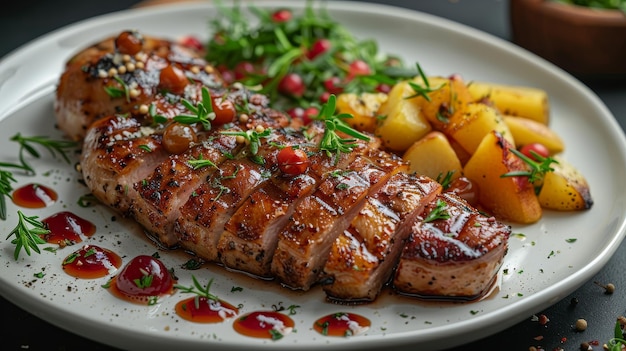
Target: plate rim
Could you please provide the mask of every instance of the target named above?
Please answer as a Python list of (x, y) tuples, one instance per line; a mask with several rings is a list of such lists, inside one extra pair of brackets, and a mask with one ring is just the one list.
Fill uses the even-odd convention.
[[(467, 35), (483, 41), (496, 42), (506, 50), (524, 58), (542, 61), (540, 67), (556, 75), (567, 83), (588, 94), (600, 110), (612, 118), (607, 123), (612, 123), (619, 128), (615, 118), (596, 94), (577, 80), (557, 67), (533, 54), (522, 49), (507, 41), (474, 28), (430, 14), (383, 4), (367, 3), (355, 1), (331, 1), (328, 8), (352, 8), (358, 4), (360, 13), (363, 8), (368, 8), (365, 12), (386, 11), (394, 15), (418, 20), (437, 27), (446, 27), (455, 32), (461, 29), (466, 31)], [(596, 258), (571, 275), (569, 279), (525, 299), (525, 304), (512, 304), (497, 313), (504, 315), (508, 313), (524, 313), (531, 309), (537, 311), (556, 303), (555, 298), (562, 298), (583, 284), (602, 268), (612, 256), (624, 238), (626, 223), (621, 222), (617, 229), (617, 233)], [(212, 4), (201, 2), (189, 2), (187, 3), (168, 4), (147, 8), (132, 8), (90, 18), (62, 27), (21, 46), (0, 59), (0, 77), (7, 64), (36, 49), (48, 40), (70, 36), (82, 28), (97, 26), (112, 19), (122, 20), (140, 14), (147, 17), (174, 10), (183, 12), (198, 9), (213, 8)], [(489, 320), (494, 318), (493, 315), (482, 315), (456, 324), (475, 332), (487, 325), (492, 326)], [(306, 1), (265, 1), (261, 7), (277, 7), (281, 6), (302, 7)], [(55, 313), (48, 315), (29, 310), (28, 311), (54, 324), (64, 328), (58, 320), (63, 318)], [(19, 306), (20, 297), (0, 285), (0, 294)], [(429, 329), (428, 335), (434, 340), (447, 333), (445, 326)], [(277, 349), (292, 349), (294, 344), (260, 344), (253, 347)], [(401, 341), (411, 337), (410, 333), (398, 333), (376, 341), (388, 342), (392, 339)], [(501, 317), (498, 321), (501, 323), (499, 331), (517, 323), (522, 319), (509, 319)], [(15, 111), (10, 109), (4, 111), (0, 110), (0, 123)], [(324, 346), (342, 348), (349, 347), (352, 343), (338, 343)], [(90, 337), (91, 339), (106, 343), (108, 338)], [(543, 299), (544, 295), (553, 297), (547, 301), (534, 301)], [(476, 333), (483, 337), (494, 333)], [(363, 347), (363, 343), (353, 343), (356, 347)], [(226, 343), (217, 346), (239, 346)], [(625, 145), (623, 133), (619, 140)], [(253, 1), (242, 1), (242, 5)], [(42, 306), (46, 306), (41, 301), (37, 301)], [(22, 102), (16, 105), (22, 105), (27, 102)], [(315, 348), (320, 345), (309, 345)]]

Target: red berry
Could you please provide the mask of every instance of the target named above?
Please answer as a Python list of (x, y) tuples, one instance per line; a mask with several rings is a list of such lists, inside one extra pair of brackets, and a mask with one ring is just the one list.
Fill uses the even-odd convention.
[(365, 75), (368, 75), (372, 72), (369, 66), (365, 61), (361, 60), (354, 60), (349, 66), (349, 71), (347, 77), (348, 81), (357, 76)]
[(204, 47), (201, 41), (197, 38), (193, 36), (186, 36), (182, 38), (179, 40), (180, 44), (186, 47), (201, 51), (205, 48)]
[(310, 49), (307, 53), (307, 57), (311, 60), (324, 53), (330, 49), (332, 44), (331, 44), (330, 40), (326, 39), (318, 39), (318, 40), (314, 42)]
[(308, 168), (309, 162), (308, 158), (306, 154), (303, 150), (294, 148), (290, 146), (284, 148), (278, 153), (277, 157), (277, 161), (280, 169), (283, 174), (290, 175), (298, 175), (304, 173)]
[(343, 87), (341, 85), (341, 81), (339, 77), (333, 77), (326, 79), (323, 83), (326, 91), (332, 94), (338, 94), (342, 92), (343, 91)]
[(235, 79), (239, 80), (244, 78), (255, 71), (255, 68), (253, 64), (247, 61), (242, 61), (244, 62), (240, 62), (235, 66), (234, 71), (234, 75)]
[(309, 124), (318, 116), (319, 112), (319, 110), (315, 107), (310, 107), (305, 110), (303, 114), (302, 119), (305, 125)]
[(535, 158), (535, 154), (539, 155), (540, 157), (547, 158), (550, 154), (548, 148), (544, 145), (540, 143), (530, 143), (525, 145), (520, 148), (520, 152), (526, 156), (536, 161), (538, 161), (536, 157)]
[(272, 21), (276, 23), (283, 23), (288, 21), (292, 18), (292, 14), (290, 10), (284, 9), (283, 9), (275, 11), (272, 15)]
[(301, 97), (304, 93), (305, 87), (304, 83), (302, 79), (298, 74), (294, 73), (289, 73), (283, 77), (279, 83), (278, 87), (278, 91), (286, 95), (291, 95), (297, 97)]

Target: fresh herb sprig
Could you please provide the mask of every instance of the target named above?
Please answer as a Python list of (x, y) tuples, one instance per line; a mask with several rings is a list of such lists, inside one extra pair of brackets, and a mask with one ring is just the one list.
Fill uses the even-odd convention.
[(14, 252), (14, 259), (18, 260), (20, 252), (21, 252), (23, 248), (27, 255), (31, 256), (31, 250), (37, 253), (41, 252), (38, 245), (47, 243), (41, 236), (49, 233), (50, 232), (41, 221), (39, 221), (37, 216), (26, 216), (18, 209), (18, 223), (14, 229), (9, 234), (6, 239), (8, 239), (15, 235), (15, 238), (10, 242), (16, 246)]
[(446, 211), (447, 207), (447, 206), (446, 202), (438, 198), (435, 208), (424, 218), (423, 222), (426, 223), (441, 219), (448, 219), (450, 218), (450, 214)]
[(601, 9), (611, 9), (620, 10), (626, 14), (626, 0), (555, 0), (562, 3), (570, 4), (592, 8)]
[(39, 159), (41, 156), (35, 146), (38, 145), (42, 146), (48, 150), (53, 157), (62, 157), (67, 163), (71, 163), (67, 153), (72, 149), (77, 148), (77, 143), (70, 140), (57, 140), (51, 139), (47, 136), (35, 136), (27, 137), (23, 136), (19, 133), (10, 138), (11, 141), (17, 142), (20, 146), (19, 155), (20, 165), (5, 163), (0, 163), (0, 167), (5, 167), (18, 168), (26, 171), (31, 174), (35, 174), (36, 173), (34, 169), (26, 160), (26, 154)]
[(203, 297), (208, 301), (210, 300), (215, 301), (219, 301), (218, 297), (210, 292), (210, 288), (213, 282), (213, 278), (210, 279), (206, 286), (201, 285), (197, 279), (193, 274), (192, 277), (193, 285), (188, 287), (178, 284), (174, 285), (174, 288), (180, 289), (181, 293), (191, 293), (196, 294), (194, 299), (195, 307), (199, 309), (200, 298)]
[(210, 161), (212, 160), (205, 159), (201, 153), (197, 158), (193, 158), (188, 161), (187, 161), (192, 167), (195, 170), (206, 167), (217, 167), (214, 162)]
[(529, 170), (525, 171), (515, 171), (506, 173), (501, 175), (500, 177), (527, 177), (529, 182), (533, 184), (542, 180), (546, 173), (554, 171), (554, 169), (550, 166), (554, 163), (558, 163), (558, 161), (551, 157), (543, 157), (534, 152), (533, 155), (538, 161), (533, 160), (514, 148), (508, 149), (517, 156), (529, 166)]
[(192, 102), (186, 99), (182, 99), (181, 103), (194, 114), (181, 114), (174, 117), (173, 120), (183, 124), (193, 124), (200, 123), (206, 131), (211, 130), (211, 121), (215, 119), (216, 115), (213, 109), (211, 96), (207, 87), (202, 87), (202, 99), (194, 106)]
[[(367, 141), (371, 140), (368, 136), (352, 128), (343, 121), (347, 118), (352, 118), (352, 115), (344, 113), (336, 114), (336, 97), (332, 94), (325, 105), (323, 105), (316, 119), (323, 121), (326, 127), (319, 144), (320, 150), (325, 151), (329, 157), (333, 154), (347, 153), (351, 152), (356, 145), (356, 139)], [(344, 133), (353, 138), (344, 138), (336, 132)]]
[(12, 172), (4, 170), (0, 170), (0, 220), (6, 220), (7, 213), (6, 210), (6, 198), (11, 198), (11, 193), (13, 190), (12, 183), (16, 183), (16, 179), (13, 176)]
[(424, 98), (425, 100), (430, 102), (430, 98), (429, 93), (439, 90), (443, 86), (441, 85), (435, 87), (431, 87), (428, 79), (424, 72), (419, 64), (416, 64), (417, 69), (422, 80), (423, 84), (418, 83), (413, 81), (408, 81), (409, 85), (414, 91), (416, 93), (405, 98), (409, 99), (420, 96)]
[(625, 348), (626, 346), (626, 341), (619, 321), (617, 321), (614, 328), (614, 337), (606, 344), (608, 348), (607, 350), (610, 351), (622, 351), (624, 346)]
[(250, 155), (251, 159), (255, 162), (259, 164), (264, 164), (263, 158), (259, 157), (258, 153), (260, 146), (261, 142), (261, 138), (268, 138), (272, 133), (272, 128), (266, 128), (261, 131), (257, 131), (256, 129), (249, 129), (245, 131), (222, 131), (221, 134), (226, 135), (243, 137), (249, 147)]

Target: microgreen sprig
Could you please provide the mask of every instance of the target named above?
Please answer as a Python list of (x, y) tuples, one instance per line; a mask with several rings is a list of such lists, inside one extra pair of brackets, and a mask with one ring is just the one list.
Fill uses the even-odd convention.
[(19, 133), (18, 133), (9, 139), (12, 141), (17, 142), (20, 146), (19, 155), (20, 165), (5, 163), (0, 163), (0, 167), (4, 167), (19, 168), (35, 175), (35, 171), (26, 160), (25, 154), (26, 153), (35, 158), (40, 158), (40, 153), (36, 150), (35, 145), (39, 145), (45, 147), (53, 157), (61, 156), (67, 163), (71, 163), (67, 153), (69, 150), (77, 146), (76, 142), (68, 140), (53, 140), (46, 136), (37, 136), (27, 137), (23, 136)]
[(618, 320), (615, 325), (614, 330), (614, 338), (613, 338), (607, 342), (608, 351), (621, 351), (623, 350), (623, 346), (626, 346), (626, 341), (623, 334), (619, 320)]
[(16, 179), (14, 178), (12, 172), (4, 170), (0, 170), (0, 220), (6, 220), (6, 197), (11, 198), (11, 193), (13, 189), (11, 183), (16, 183)]
[(200, 298), (203, 297), (209, 300), (215, 301), (219, 301), (219, 298), (215, 295), (210, 293), (210, 288), (213, 282), (213, 278), (210, 279), (206, 286), (202, 286), (194, 275), (192, 275), (193, 285), (188, 287), (177, 284), (173, 287), (179, 289), (183, 293), (192, 293), (198, 295), (194, 299), (195, 307), (199, 309)]
[[(336, 104), (336, 99), (335, 95), (331, 95), (325, 105), (323, 105), (316, 119), (321, 120), (325, 123), (325, 127), (324, 133), (319, 145), (320, 149), (326, 152), (329, 157), (334, 153), (349, 153), (357, 144), (355, 143), (357, 139), (367, 141), (371, 140), (368, 136), (352, 128), (342, 120), (348, 118), (352, 118), (352, 115), (345, 113), (335, 114)], [(344, 138), (337, 134), (338, 130), (354, 138)]]
[(217, 167), (213, 161), (206, 159), (204, 159), (202, 154), (198, 154), (200, 155), (196, 159), (193, 158), (188, 161), (187, 161), (193, 168), (195, 170), (205, 167)]
[(428, 79), (421, 67), (417, 62), (416, 65), (419, 74), (422, 79), (423, 85), (417, 83), (413, 81), (409, 81), (408, 83), (415, 92), (416, 93), (405, 98), (410, 99), (419, 96), (423, 97), (426, 101), (430, 101), (430, 97), (428, 94), (435, 91), (439, 90), (443, 85), (436, 87), (431, 87)]
[(15, 260), (18, 260), (22, 248), (30, 256), (32, 250), (37, 253), (41, 253), (38, 245), (47, 243), (41, 236), (49, 233), (50, 232), (41, 221), (39, 221), (37, 216), (26, 216), (18, 209), (18, 223), (14, 229), (9, 234), (6, 239), (8, 240), (10, 237), (15, 236), (15, 238), (10, 242), (15, 245), (14, 256)]
[(509, 150), (525, 162), (530, 168), (528, 171), (515, 171), (506, 173), (501, 175), (500, 177), (517, 177), (515, 176), (527, 177), (529, 182), (534, 184), (536, 182), (542, 180), (545, 174), (554, 170), (551, 166), (552, 163), (558, 163), (558, 161), (553, 158), (549, 157), (543, 157), (533, 152), (533, 156), (538, 160), (536, 161), (528, 157), (515, 149), (511, 148)]
[(431, 222), (440, 219), (448, 219), (450, 218), (450, 214), (446, 211), (447, 206), (446, 202), (440, 199), (438, 199), (435, 207), (426, 217), (423, 221), (425, 223)]
[(250, 153), (253, 160), (258, 163), (262, 164), (264, 163), (263, 159), (257, 156), (261, 142), (261, 138), (265, 138), (269, 137), (272, 133), (272, 128), (266, 128), (260, 132), (255, 129), (249, 129), (245, 131), (223, 131), (220, 133), (224, 135), (239, 136), (243, 137), (246, 142), (249, 146)]
[(187, 124), (192, 124), (199, 123), (203, 126), (204, 130), (211, 130), (211, 121), (215, 119), (215, 113), (212, 106), (212, 100), (208, 88), (202, 86), (202, 99), (194, 107), (193, 103), (186, 99), (182, 99), (181, 102), (187, 109), (194, 114), (181, 114), (174, 117), (173, 120), (180, 123)]

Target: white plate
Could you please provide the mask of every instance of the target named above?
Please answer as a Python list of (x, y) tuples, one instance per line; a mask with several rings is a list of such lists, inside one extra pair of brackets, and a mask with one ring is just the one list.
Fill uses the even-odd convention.
[[(592, 277), (609, 259), (623, 238), (625, 219), (625, 141), (620, 128), (608, 110), (590, 90), (552, 65), (504, 41), (456, 23), (408, 10), (362, 3), (332, 1), (327, 3), (332, 16), (361, 38), (377, 38), (383, 51), (400, 54), (409, 63), (418, 61), (428, 74), (461, 74), (467, 80), (478, 80), (540, 87), (549, 93), (552, 109), (552, 127), (565, 139), (567, 150), (564, 154), (588, 179), (595, 202), (591, 210), (579, 213), (547, 213), (539, 223), (527, 226), (514, 226), (514, 232), (526, 233), (526, 240), (512, 237), (499, 288), (490, 298), (472, 304), (431, 304), (384, 295), (374, 304), (362, 306), (338, 306), (325, 302), (323, 292), (318, 289), (302, 294), (281, 289), (276, 283), (259, 282), (212, 265), (199, 271), (185, 271), (179, 267), (189, 258), (182, 252), (161, 253), (161, 259), (175, 269), (182, 285), (189, 283), (191, 273), (205, 281), (214, 276), (213, 292), (232, 303), (244, 305), (242, 312), (269, 308), (273, 305), (301, 305), (294, 317), (297, 331), (278, 341), (259, 340), (235, 334), (231, 322), (212, 325), (193, 324), (176, 317), (172, 307), (183, 295), (178, 294), (151, 307), (133, 305), (115, 298), (100, 286), (108, 279), (78, 280), (68, 276), (60, 269), (60, 261), (77, 247), (62, 250), (56, 254), (45, 252), (13, 259), (14, 245), (0, 237), (0, 292), (4, 297), (42, 318), (83, 336), (124, 349), (170, 350), (175, 348), (194, 349), (330, 349), (408, 347), (446, 348), (496, 333), (557, 302)], [(208, 38), (208, 20), (216, 11), (208, 4), (186, 4), (126, 11), (84, 21), (49, 34), (7, 56), (0, 64), (0, 138), (3, 142), (0, 160), (16, 162), (18, 147), (6, 140), (18, 131), (26, 135), (45, 134), (59, 139), (60, 134), (53, 130), (54, 122), (52, 107), (53, 92), (64, 62), (78, 49), (121, 30), (137, 28), (149, 34), (174, 38), (189, 34)], [(123, 220), (104, 207), (79, 208), (75, 201), (88, 190), (78, 183), (79, 176), (72, 166), (54, 159), (33, 160), (38, 172), (36, 177), (18, 176), (19, 185), (34, 181), (56, 188), (60, 195), (60, 202), (44, 210), (22, 210), (28, 215), (37, 215), (41, 218), (63, 210), (70, 210), (96, 223), (99, 231), (88, 241), (121, 253), (125, 262), (138, 254), (152, 254), (157, 250), (136, 225)], [(323, 337), (311, 329), (314, 319), (337, 311), (353, 311), (371, 319), (373, 326), (366, 334), (348, 338)], [(264, 1), (256, 6), (304, 8), (305, 1)], [(16, 206), (9, 204), (9, 219), (0, 223), (0, 233), (9, 233), (16, 223)], [(230, 292), (233, 286), (243, 286), (243, 292)], [(45, 271), (45, 277), (38, 279), (32, 275)]]

